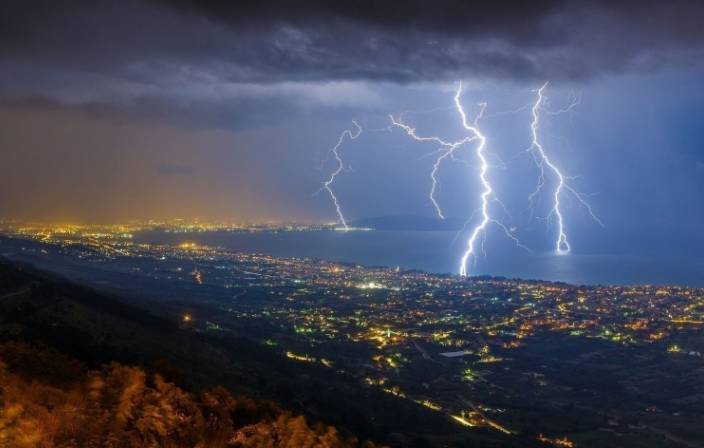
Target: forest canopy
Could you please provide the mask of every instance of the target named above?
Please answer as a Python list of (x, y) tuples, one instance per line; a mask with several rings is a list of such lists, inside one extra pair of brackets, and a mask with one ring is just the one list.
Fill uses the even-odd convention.
[(112, 363), (95, 370), (88, 369), (79, 361), (52, 351), (38, 349), (22, 343), (7, 342), (0, 345), (0, 447), (29, 448), (109, 447), (114, 448), (141, 447), (192, 447), (203, 448), (236, 447), (349, 448), (355, 447), (374, 448), (373, 444), (340, 435), (334, 427), (318, 424), (310, 425), (304, 416), (293, 415), (272, 402), (234, 396), (222, 387), (198, 393), (188, 392), (169, 382), (159, 373), (146, 371), (141, 368)]

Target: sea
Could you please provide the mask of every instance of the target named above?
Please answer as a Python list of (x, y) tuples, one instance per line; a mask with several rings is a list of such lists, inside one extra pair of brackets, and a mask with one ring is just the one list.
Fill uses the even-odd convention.
[[(457, 232), (443, 231), (375, 231), (338, 232), (334, 231), (225, 232), (172, 233), (157, 231), (143, 232), (135, 236), (136, 241), (155, 243), (173, 243), (190, 242), (221, 247), (228, 250), (251, 253), (260, 253), (282, 257), (301, 257), (372, 266), (383, 266), (422, 270), (433, 273), (456, 274), (464, 248), (463, 241), (457, 241)], [(581, 285), (621, 285), (642, 284), (704, 287), (704, 258), (679, 254), (675, 255), (624, 253), (615, 254), (581, 253), (559, 254), (551, 252), (529, 252), (518, 250), (481, 253), (478, 247), (479, 256), (468, 265), (469, 275), (487, 275), (512, 278), (558, 281)]]

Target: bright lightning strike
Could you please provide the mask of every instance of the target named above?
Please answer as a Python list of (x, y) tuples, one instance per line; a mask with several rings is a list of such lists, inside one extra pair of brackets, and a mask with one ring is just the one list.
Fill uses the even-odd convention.
[[(533, 118), (531, 125), (532, 144), (529, 150), (533, 154), (534, 160), (539, 169), (538, 184), (535, 191), (529, 195), (529, 200), (532, 204), (535, 197), (541, 190), (545, 182), (545, 165), (555, 174), (557, 181), (557, 185), (553, 193), (553, 206), (550, 212), (549, 216), (553, 215), (557, 217), (558, 231), (558, 235), (555, 244), (555, 249), (558, 254), (566, 254), (570, 252), (571, 248), (567, 235), (564, 228), (564, 223), (560, 200), (562, 195), (563, 190), (570, 192), (586, 209), (594, 220), (603, 226), (602, 222), (593, 212), (592, 208), (582, 197), (579, 193), (567, 184), (566, 179), (559, 169), (547, 155), (538, 137), (538, 131), (540, 124), (540, 110), (544, 103), (544, 97), (543, 93), (548, 85), (548, 81), (537, 90), (537, 98), (531, 109)], [(567, 108), (555, 113), (562, 113), (570, 110), (578, 104), (578, 99)]]
[(333, 171), (328, 179), (323, 183), (324, 187), (328, 192), (334, 204), (338, 218), (345, 231), (349, 231), (349, 227), (343, 213), (337, 197), (331, 187), (335, 179), (344, 169), (344, 165), (339, 153), (339, 149), (344, 141), (346, 136), (349, 140), (354, 140), (361, 134), (362, 130), (361, 126), (354, 120), (352, 122), (356, 128), (356, 133), (352, 130), (345, 130), (340, 136), (335, 146), (330, 150), (337, 162), (337, 168)]
[(412, 138), (417, 141), (426, 142), (434, 142), (441, 146), (437, 151), (438, 155), (433, 165), (430, 176), (432, 184), (429, 195), (429, 198), (435, 209), (437, 214), (440, 219), (445, 219), (443, 212), (436, 198), (439, 182), (437, 177), (438, 171), (442, 163), (445, 159), (449, 158), (454, 160), (454, 155), (455, 151), (467, 143), (477, 139), (475, 135), (453, 142), (448, 142), (438, 137), (433, 136), (427, 137), (418, 136), (415, 129), (401, 121), (401, 118), (397, 119), (390, 115), (390, 119), (393, 125), (400, 127)]
[(478, 237), (485, 234), (486, 227), (491, 223), (498, 225), (505, 233), (511, 239), (520, 247), (525, 248), (505, 225), (491, 216), (489, 210), (489, 200), (498, 200), (495, 196), (493, 189), (487, 177), (489, 165), (484, 152), (486, 144), (486, 137), (482, 134), (478, 123), (482, 119), (487, 103), (481, 103), (479, 113), (473, 122), (469, 124), (460, 100), (462, 92), (462, 85), (460, 81), (454, 99), (454, 104), (461, 118), (464, 129), (471, 132), (469, 136), (454, 142), (449, 142), (435, 136), (425, 137), (417, 135), (414, 128), (391, 116), (390, 117), (393, 124), (403, 129), (414, 140), (424, 142), (433, 142), (440, 145), (431, 173), (432, 186), (430, 192), (429, 197), (436, 210), (437, 214), (441, 219), (445, 218), (443, 213), (435, 197), (438, 184), (437, 173), (443, 161), (448, 158), (455, 160), (455, 152), (464, 145), (473, 141), (478, 141), (476, 155), (480, 162), (480, 172), (479, 176), (483, 189), (481, 196), (481, 209), (482, 221), (474, 227), (467, 242), (467, 248), (461, 259), (459, 274), (463, 276), (468, 276), (467, 265), (469, 259), (474, 256)]
[(492, 197), (497, 200), (487, 176), (489, 165), (484, 152), (487, 139), (481, 132), (479, 122), (482, 118), (487, 105), (486, 103), (480, 103), (480, 110), (478, 114), (471, 125), (468, 123), (466, 114), (460, 100), (462, 92), (462, 85), (460, 81), (454, 98), (454, 102), (457, 110), (462, 120), (462, 126), (473, 134), (475, 138), (479, 140), (476, 151), (476, 155), (480, 162), (480, 171), (479, 176), (483, 189), (480, 196), (481, 202), (480, 211), (483, 219), (473, 229), (467, 241), (467, 247), (461, 259), (459, 270), (461, 276), (468, 276), (467, 265), (470, 257), (474, 257), (477, 238), (481, 235), (485, 235), (486, 228), (490, 223), (494, 223), (502, 229), (507, 236), (519, 246), (527, 250), (503, 223), (491, 217), (489, 210), (489, 201)]

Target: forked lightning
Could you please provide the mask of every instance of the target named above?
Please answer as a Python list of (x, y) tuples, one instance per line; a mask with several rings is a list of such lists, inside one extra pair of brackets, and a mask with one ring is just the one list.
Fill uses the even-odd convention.
[[(540, 125), (540, 112), (544, 102), (544, 91), (548, 85), (548, 81), (537, 90), (537, 98), (531, 109), (533, 118), (530, 126), (531, 130), (532, 142), (528, 150), (532, 152), (536, 164), (539, 169), (539, 180), (535, 191), (529, 195), (529, 200), (532, 206), (534, 198), (543, 188), (545, 181), (545, 165), (554, 173), (557, 180), (557, 184), (553, 192), (553, 204), (549, 216), (555, 216), (557, 220), (558, 234), (555, 243), (555, 249), (557, 254), (565, 254), (571, 252), (571, 247), (565, 229), (560, 200), (562, 196), (563, 190), (572, 194), (587, 210), (594, 220), (603, 226), (602, 222), (594, 213), (591, 207), (582, 197), (579, 193), (567, 184), (566, 179), (560, 170), (548, 156), (538, 137), (538, 132)], [(573, 102), (569, 107), (556, 113), (564, 112), (572, 109), (579, 102)]]
[(427, 137), (418, 136), (415, 129), (408, 125), (402, 122), (400, 117), (397, 119), (390, 115), (392, 124), (401, 128), (412, 138), (417, 141), (426, 142), (434, 142), (441, 146), (437, 151), (438, 155), (435, 160), (430, 175), (432, 184), (431, 189), (429, 194), (429, 198), (435, 209), (437, 214), (440, 219), (445, 219), (444, 214), (435, 196), (437, 192), (439, 182), (437, 178), (437, 174), (441, 164), (447, 158), (453, 158), (454, 152), (464, 145), (478, 138), (475, 136), (470, 136), (454, 142), (448, 142), (438, 137), (433, 136)]
[(467, 246), (460, 263), (459, 274), (463, 276), (468, 276), (467, 265), (470, 259), (476, 255), (477, 240), (486, 230), (487, 226), (491, 223), (498, 225), (515, 243), (524, 248), (517, 239), (504, 224), (494, 218), (490, 215), (489, 202), (496, 199), (493, 189), (488, 178), (489, 164), (485, 156), (486, 138), (480, 131), (479, 123), (486, 107), (486, 103), (481, 103), (479, 112), (474, 121), (470, 124), (461, 103), (462, 85), (460, 81), (454, 97), (454, 104), (461, 119), (463, 128), (470, 132), (469, 136), (454, 142), (449, 142), (435, 136), (425, 137), (417, 135), (414, 128), (391, 116), (391, 120), (393, 124), (405, 130), (408, 135), (416, 141), (427, 142), (433, 142), (439, 145), (438, 154), (431, 171), (432, 186), (430, 192), (429, 197), (435, 208), (437, 214), (441, 219), (445, 217), (435, 197), (438, 183), (437, 174), (441, 163), (448, 158), (453, 158), (456, 151), (469, 142), (477, 141), (476, 155), (480, 164), (479, 179), (483, 188), (480, 198), (481, 205), (479, 210), (482, 217), (481, 222), (474, 227), (467, 241)]
[(352, 122), (356, 128), (356, 132), (348, 129), (342, 132), (336, 144), (330, 151), (334, 156), (337, 163), (337, 168), (333, 171), (328, 179), (323, 183), (324, 187), (328, 192), (334, 204), (339, 221), (342, 225), (345, 231), (349, 231), (349, 227), (343, 213), (337, 197), (331, 187), (335, 179), (344, 169), (344, 164), (339, 152), (339, 150), (346, 136), (350, 140), (355, 140), (362, 132), (362, 128), (354, 119)]

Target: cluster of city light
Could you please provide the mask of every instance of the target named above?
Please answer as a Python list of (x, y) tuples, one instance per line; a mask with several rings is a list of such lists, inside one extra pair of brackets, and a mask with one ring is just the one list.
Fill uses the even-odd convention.
[[(128, 272), (160, 285), (189, 286), (189, 293), (234, 297), (224, 309), (199, 308), (197, 319), (188, 309), (177, 310), (182, 328), (215, 334), (227, 331), (233, 320), (257, 326), (264, 322), (285, 330), (268, 335), (262, 346), (295, 363), (316, 365), (352, 376), (361, 383), (444, 416), (462, 426), (486, 428), (509, 435), (521, 430), (514, 421), (501, 416), (509, 410), (486, 407), (481, 402), (482, 391), (493, 387), (497, 372), (511, 361), (511, 351), (534, 342), (533, 337), (548, 331), (580, 339), (599, 339), (619, 346), (650, 347), (673, 358), (702, 359), (701, 349), (679, 336), (704, 326), (704, 290), (694, 288), (638, 286), (628, 287), (581, 287), (543, 282), (524, 282), (516, 280), (484, 279), (468, 284), (460, 278), (386, 268), (339, 264), (302, 258), (279, 258), (258, 254), (234, 253), (220, 248), (190, 243), (159, 244), (135, 243), (119, 236), (124, 229), (115, 228), (115, 235), (96, 242), (89, 232), (58, 233), (50, 243), (36, 237), (34, 242), (21, 242), (30, 254), (33, 247), (43, 247), (43, 252), (59, 252), (81, 263), (98, 263), (103, 267), (109, 259), (119, 272)], [(419, 362), (444, 364), (448, 369), (446, 380), (459, 388), (475, 390), (477, 396), (471, 403), (453, 396), (418, 390), (408, 384), (408, 373), (416, 370)], [(247, 300), (249, 290), (266, 289), (274, 300)], [(554, 380), (539, 372), (528, 372), (536, 386), (545, 387)], [(542, 442), (559, 446), (570, 446), (564, 436), (544, 436)], [(325, 343), (359, 345), (343, 355)], [(135, 260), (150, 269), (125, 270)], [(115, 251), (126, 249), (129, 256), (114, 257)], [(63, 245), (61, 239), (75, 243)], [(197, 287), (199, 281), (209, 288)]]

